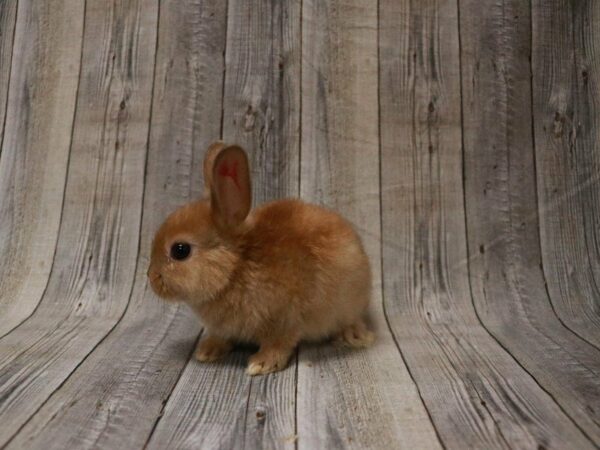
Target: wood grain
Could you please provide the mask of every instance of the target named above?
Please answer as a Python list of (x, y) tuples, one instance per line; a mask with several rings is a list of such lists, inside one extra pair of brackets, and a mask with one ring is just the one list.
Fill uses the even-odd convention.
[[(536, 383), (491, 337), (479, 323), (472, 304), (468, 276), (464, 263), (467, 257), (462, 180), (460, 74), (458, 12), (455, 3), (442, 1), (427, 3), (383, 1), (380, 5), (380, 58), (381, 64), (380, 95), (381, 109), (383, 256), (385, 304), (388, 320), (442, 440), (447, 448), (545, 448), (549, 446), (590, 448), (591, 444)], [(396, 61), (406, 61), (406, 65), (398, 65)]]
[(558, 315), (569, 328), (600, 349), (600, 259), (598, 243), (600, 236), (597, 225), (600, 221), (600, 198), (598, 194), (600, 154), (598, 150), (598, 130), (600, 123), (599, 97), (600, 43), (600, 10), (596, 2), (589, 1), (574, 3), (556, 1), (544, 2), (534, 1), (533, 6), (532, 67), (534, 96), (533, 111), (542, 251), (542, 257), (550, 297)]
[(184, 3), (179, 0), (161, 3), (148, 159), (147, 164), (140, 252), (131, 302), (124, 317), (111, 334), (94, 351), (23, 429), (8, 448), (18, 448), (66, 448), (140, 448), (145, 445), (197, 340), (199, 325), (192, 313), (183, 307), (175, 307), (159, 300), (145, 283), (152, 237), (164, 218), (176, 207), (201, 194), (201, 165), (204, 150), (220, 132), (220, 115), (215, 113), (215, 105), (221, 105), (226, 12), (223, 3), (191, 0)]
[(382, 310), (380, 253), (380, 227), (378, 139), (377, 70), (377, 2), (335, 1), (329, 3), (304, 0), (303, 8), (302, 125), (301, 193), (303, 198), (335, 208), (356, 224), (371, 260), (374, 277), (373, 303), (371, 308), (372, 324), (377, 330), (378, 340), (374, 347), (363, 351), (344, 351), (327, 344), (315, 346), (302, 346), (299, 354), (297, 424), (298, 428), (298, 448), (440, 448), (440, 443), (385, 322)]
[[(270, 0), (249, 3), (239, 0), (230, 0), (228, 5), (227, 38), (223, 115), (223, 139), (228, 143), (236, 142), (248, 150), (251, 162), (253, 182), (253, 199), (255, 204), (298, 194), (299, 131), (300, 11), (299, 2)], [(284, 448), (294, 448), (295, 402), (295, 361), (283, 372), (263, 377), (250, 378), (245, 371), (245, 363), (250, 352), (237, 352), (220, 364), (200, 364), (192, 360), (185, 369), (150, 442), (149, 448)]]
[(223, 111), (223, 139), (228, 142), (235, 142), (243, 146), (250, 154), (253, 183), (253, 200), (255, 205), (271, 200), (298, 196), (299, 174), (300, 60), (300, 2), (292, 0), (260, 0), (249, 4), (241, 0), (230, 0), (228, 11), (225, 91)]
[[(80, 2), (40, 2), (21, 0), (16, 11), (16, 2), (0, 2), (2, 40), (0, 50), (0, 125), (3, 129), (0, 154), (0, 233), (0, 335), (3, 336), (29, 316), (38, 304), (48, 281), (57, 239), (74, 114), (80, 64), (83, 23), (83, 8)], [(11, 19), (19, 18), (14, 30), (14, 43)]]
[[(156, 3), (149, 1), (134, 1), (124, 4), (95, 3), (87, 5), (82, 56), (82, 67), (63, 212), (55, 261), (46, 292), (33, 316), (0, 341), (0, 445), (4, 444), (48, 398), (117, 323), (127, 306), (131, 292), (139, 244), (140, 217), (152, 82), (157, 12)], [(66, 23), (65, 28), (72, 29), (73, 23)]]
[[(361, 448), (597, 448), (600, 444), (600, 301), (598, 95), (600, 5), (591, 0), (425, 0), (254, 0), (162, 0), (66, 1), (0, 0), (0, 447), (13, 449), (116, 448)], [(244, 373), (250, 349), (239, 349), (218, 364), (199, 364), (191, 356), (201, 328), (191, 311), (159, 301), (146, 282), (152, 235), (170, 211), (200, 195), (202, 158), (209, 143), (220, 137), (248, 148), (251, 157), (255, 204), (295, 195), (337, 209), (357, 225), (371, 259), (375, 279), (370, 321), (379, 338), (372, 349), (347, 351), (328, 344), (302, 345), (286, 371), (252, 379)]]
[(13, 48), (16, 20), (17, 0), (8, 0), (0, 3), (0, 156), (1, 154), (6, 114), (8, 93), (10, 88), (10, 75), (12, 64)]
[(531, 67), (529, 58), (531, 50), (530, 8), (518, 0), (489, 1), (484, 8), (480, 2), (462, 1), (461, 8), (461, 26), (465, 163), (465, 188), (471, 280), (477, 312), (486, 327), (595, 443), (600, 442), (600, 352), (561, 324), (551, 307), (542, 272), (536, 208), (531, 106)]

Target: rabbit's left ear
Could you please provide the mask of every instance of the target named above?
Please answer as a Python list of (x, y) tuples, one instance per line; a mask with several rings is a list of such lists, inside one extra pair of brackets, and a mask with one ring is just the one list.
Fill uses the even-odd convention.
[(222, 149), (217, 155), (215, 159), (212, 172), (211, 203), (212, 212), (218, 224), (231, 228), (241, 224), (246, 219), (251, 207), (251, 184), (248, 159), (246, 153), (241, 147), (233, 145)]
[(224, 142), (220, 141), (216, 141), (209, 146), (205, 154), (203, 165), (204, 187), (204, 197), (209, 198), (211, 194), (213, 171), (214, 164), (216, 159), (218, 155), (226, 146)]

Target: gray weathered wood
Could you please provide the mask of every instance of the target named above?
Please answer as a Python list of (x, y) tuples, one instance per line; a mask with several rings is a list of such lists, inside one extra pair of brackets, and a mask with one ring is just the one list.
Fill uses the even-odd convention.
[(223, 123), (223, 139), (227, 142), (234, 142), (243, 146), (250, 154), (253, 182), (253, 200), (255, 205), (271, 200), (298, 196), (300, 89), (300, 2), (292, 0), (262, 0), (249, 3), (242, 0), (229, 0), (226, 64), (226, 82), (224, 90)]
[(356, 224), (371, 260), (374, 283), (371, 313), (377, 336), (377, 343), (371, 349), (342, 351), (329, 344), (301, 347), (299, 356), (297, 421), (298, 425), (298, 448), (306, 449), (323, 448), (436, 448), (440, 446), (430, 421), (385, 322), (382, 310), (380, 248), (378, 132), (377, 5), (375, 1), (325, 2), (305, 0), (303, 4), (302, 127), (301, 189), (302, 197), (337, 209)]
[[(49, 278), (58, 232), (75, 105), (80, 61), (83, 24), (83, 8), (80, 2), (41, 2), (22, 0), (18, 6), (18, 20), (14, 32), (14, 44), (7, 48), (12, 39), (11, 15), (14, 20), (16, 2), (2, 2), (0, 7), (3, 23), (0, 59), (0, 126), (4, 128), (0, 160), (0, 252), (0, 336), (4, 335), (29, 316), (40, 300)], [(13, 54), (9, 80), (6, 65), (11, 61), (10, 49)]]
[(10, 76), (13, 52), (13, 45), (16, 20), (17, 0), (0, 1), (0, 153), (1, 155), (2, 141), (3, 137), (10, 80)]
[(440, 1), (423, 4), (409, 1), (399, 2), (389, 0), (380, 2), (380, 80), (381, 142), (384, 292), (387, 317), (441, 438), (447, 448), (500, 448), (591, 447), (589, 442), (554, 402), (518, 364), (493, 339), (480, 324), (473, 308), (465, 262), (467, 256), (462, 179), (460, 76), (458, 12), (455, 2)]
[[(300, 2), (292, 0), (269, 0), (251, 3), (229, 0), (226, 81), (225, 87), (223, 139), (227, 142), (237, 142), (244, 146), (250, 154), (253, 180), (253, 198), (255, 205), (272, 200), (299, 196), (299, 160), (301, 44), (300, 37), (301, 13)], [(296, 391), (296, 362), (294, 357), (285, 371), (278, 374), (252, 378), (250, 382), (244, 422), (244, 435), (238, 430), (229, 430), (238, 436), (238, 442), (248, 448), (294, 448)]]
[[(49, 397), (116, 324), (124, 312), (130, 298), (136, 264), (140, 227), (141, 203), (149, 119), (158, 4), (154, 1), (133, 1), (126, 4), (89, 3), (86, 8), (81, 75), (62, 219), (55, 261), (46, 293), (32, 316), (0, 341), (0, 445), (6, 442)], [(77, 10), (75, 5), (64, 5), (64, 12)], [(65, 30), (74, 26), (65, 15)]]
[[(471, 281), (476, 309), (485, 326), (595, 443), (600, 443), (600, 351), (563, 326), (554, 313), (547, 293), (541, 268), (540, 246), (536, 208), (531, 106), (531, 37), (529, 5), (517, 0), (491, 0), (486, 2), (462, 0), (461, 5), (461, 30), (463, 85), (466, 205)], [(534, 92), (534, 97), (544, 93)]]
[(600, 165), (599, 129), (600, 125), (599, 93), (600, 47), (600, 9), (597, 2), (585, 1), (572, 3), (557, 1), (533, 1), (532, 65), (534, 96), (533, 105), (542, 255), (550, 297), (558, 315), (570, 329), (600, 349), (600, 249), (598, 245), (600, 216)]
[[(248, 150), (251, 160), (254, 204), (288, 196), (298, 196), (299, 123), (300, 28), (300, 4), (295, 1), (267, 0), (249, 3), (241, 0), (230, 0), (228, 7), (227, 40), (223, 114), (223, 140), (240, 144)], [(294, 448), (295, 420), (295, 360), (285, 371), (264, 377), (250, 378), (245, 371), (245, 363), (249, 353), (236, 352), (220, 364), (200, 364), (194, 360), (190, 361), (174, 391), (150, 443), (151, 448)]]
[[(595, 1), (539, 0), (301, 0), (170, 0), (68, 1), (0, 0), (0, 446), (13, 449), (116, 448), (592, 448), (600, 445), (600, 304), (598, 92), (600, 6)], [(329, 344), (304, 345), (285, 371), (250, 379), (244, 371), (250, 350), (238, 350), (218, 364), (200, 364), (191, 357), (201, 327), (190, 310), (160, 301), (149, 289), (145, 275), (153, 233), (170, 211), (200, 195), (202, 158), (207, 145), (218, 137), (246, 146), (252, 159), (255, 203), (295, 195), (339, 210), (357, 225), (373, 263), (374, 289), (371, 322), (379, 337), (373, 349), (344, 351)]]
[[(201, 168), (203, 151), (220, 132), (220, 114), (215, 114), (221, 104), (226, 11), (223, 3), (192, 0), (173, 0), (161, 3), (148, 160), (147, 164), (140, 252), (131, 302), (124, 317), (114, 330), (70, 377), (23, 429), (8, 448), (142, 448), (147, 441), (176, 382), (194, 347), (199, 328), (196, 318), (187, 308), (168, 305), (154, 296), (146, 282), (146, 272), (151, 244), (154, 233), (164, 218), (176, 207), (201, 194)], [(201, 384), (195, 379), (195, 386), (203, 401), (208, 390), (217, 395), (209, 384)]]

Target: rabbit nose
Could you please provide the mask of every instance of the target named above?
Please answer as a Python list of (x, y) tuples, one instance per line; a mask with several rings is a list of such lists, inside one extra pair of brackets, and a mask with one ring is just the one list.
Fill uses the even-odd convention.
[(156, 271), (152, 266), (150, 266), (147, 271), (147, 277), (152, 280), (158, 277), (159, 275)]
[(161, 279), (162, 277), (160, 272), (155, 268), (151, 266), (148, 270), (147, 272), (147, 276), (148, 278), (151, 282), (155, 282)]

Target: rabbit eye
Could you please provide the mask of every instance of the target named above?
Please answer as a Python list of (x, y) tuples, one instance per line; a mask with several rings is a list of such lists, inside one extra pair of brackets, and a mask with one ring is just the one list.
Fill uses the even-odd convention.
[(172, 245), (170, 252), (171, 257), (176, 260), (183, 260), (187, 258), (190, 254), (191, 250), (191, 246), (188, 243), (178, 242)]

